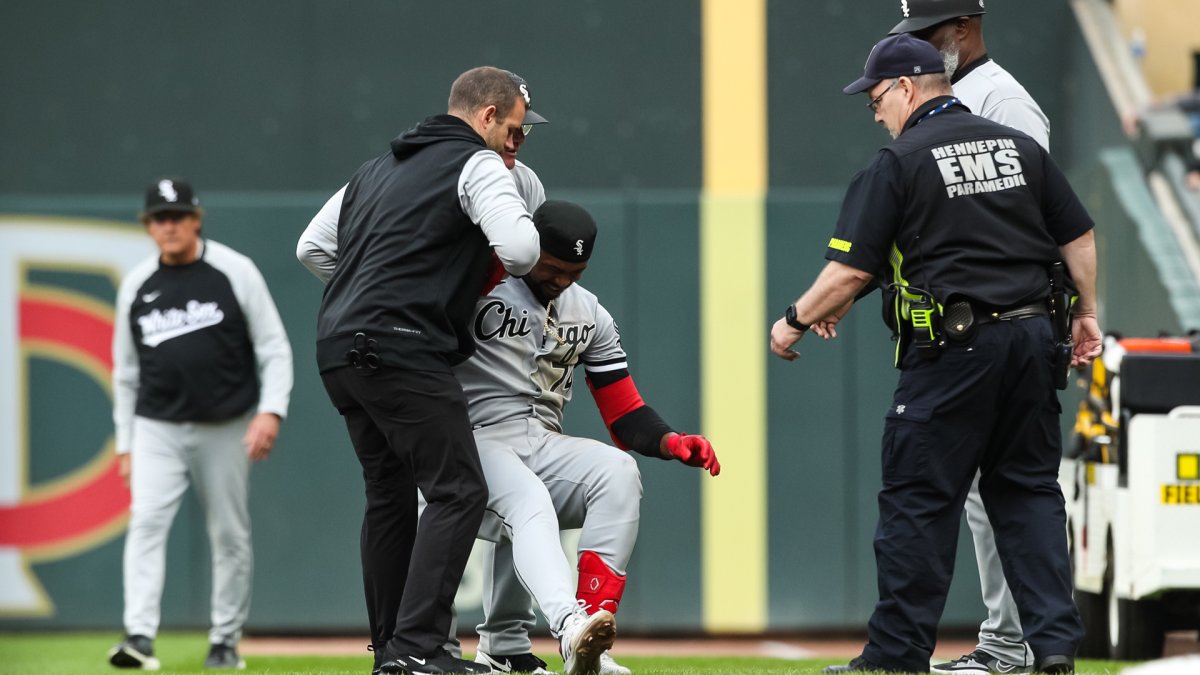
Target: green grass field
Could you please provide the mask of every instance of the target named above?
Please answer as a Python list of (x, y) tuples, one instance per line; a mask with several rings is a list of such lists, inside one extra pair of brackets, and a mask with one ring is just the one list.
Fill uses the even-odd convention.
[[(117, 634), (88, 633), (20, 634), (0, 634), (0, 673), (30, 675), (55, 674), (79, 675), (124, 672), (107, 665), (106, 652), (121, 637)], [(845, 661), (833, 659), (787, 660), (756, 657), (708, 657), (698, 658), (621, 656), (620, 661), (639, 675), (797, 674), (804, 675), (819, 673), (824, 666)], [(334, 675), (367, 675), (373, 662), (365, 652), (361, 657), (337, 656), (248, 656), (246, 672), (284, 674), (289, 673), (318, 673)], [(164, 673), (212, 673), (201, 668), (207, 650), (206, 635), (202, 633), (163, 633), (156, 641), (156, 654), (162, 663)], [(1076, 668), (1080, 674), (1115, 675), (1129, 664), (1100, 661), (1081, 661)], [(542, 655), (554, 669), (563, 665), (556, 655)]]

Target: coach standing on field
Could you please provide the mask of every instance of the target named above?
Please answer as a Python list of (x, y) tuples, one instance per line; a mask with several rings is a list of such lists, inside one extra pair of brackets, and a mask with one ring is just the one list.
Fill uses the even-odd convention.
[[(390, 151), (364, 164), (324, 208), (338, 211), (336, 264), (325, 291), (318, 318), (317, 361), (326, 390), (345, 422), (363, 470), (367, 500), (361, 539), (364, 582), (377, 668), (382, 672), (487, 672), (488, 668), (453, 657), (442, 648), (450, 626), (452, 602), (483, 515), (487, 492), (462, 390), (451, 369), (475, 351), (468, 324), (476, 301), (484, 290), (493, 257), (512, 275), (524, 275), (536, 263), (540, 250), (537, 232), (500, 154), (509, 139), (522, 131), (529, 93), (503, 70), (482, 66), (463, 73), (452, 85), (447, 114), (432, 116), (392, 141)], [(429, 503), (417, 524), (417, 487)]]
[[(799, 355), (790, 349), (811, 326), (824, 336), (860, 290), (873, 279), (892, 292), (891, 326), (899, 338), (896, 359), (902, 373), (885, 421), (879, 522), (875, 542), (880, 597), (868, 626), (868, 645), (848, 666), (831, 666), (830, 672), (877, 671), (926, 672), (950, 582), (962, 507), (977, 470), (981, 473), (979, 489), (995, 530), (1000, 555), (1039, 672), (1072, 672), (1082, 626), (1073, 602), (1063, 500), (1057, 480), (1061, 449), (1055, 367), (1085, 364), (1100, 352), (1101, 337), (1096, 318), (1093, 222), (1045, 150), (1026, 134), (970, 114), (952, 94), (941, 56), (931, 44), (902, 33), (885, 39), (872, 48), (863, 77), (843, 89), (848, 94), (867, 92), (874, 117), (894, 138), (850, 184), (826, 258), (830, 261), (811, 287), (771, 329), (771, 351), (790, 361)], [(1063, 352), (1067, 335), (1055, 335), (1048, 303), (1056, 263), (1065, 263), (1079, 292), (1073, 321), (1062, 329), (1074, 337), (1074, 352)]]
[(152, 643), (159, 627), (167, 535), (189, 482), (195, 488), (203, 508), (212, 551), (213, 572), (209, 668), (244, 668), (235, 648), (249, 612), (252, 572), (252, 556), (248, 502), (249, 463), (269, 456), (288, 406), (293, 379), (291, 349), (278, 313), (261, 274), (251, 260), (223, 245), (201, 237), (203, 211), (189, 183), (165, 177), (148, 188), (142, 220), (160, 252), (133, 269), (123, 280), (118, 292), (114, 339), (114, 417), (120, 472), (130, 483), (133, 499), (124, 555), (125, 640), (109, 651), (110, 664), (121, 668), (158, 669)]

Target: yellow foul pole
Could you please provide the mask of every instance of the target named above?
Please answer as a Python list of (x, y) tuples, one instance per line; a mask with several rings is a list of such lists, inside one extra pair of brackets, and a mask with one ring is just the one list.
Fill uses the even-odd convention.
[(702, 419), (704, 433), (712, 440), (722, 462), (722, 475), (702, 481), (703, 626), (710, 632), (757, 632), (767, 625), (766, 453), (765, 413), (767, 324), (763, 308), (765, 289), (765, 197), (767, 189), (766, 0), (702, 0), (703, 80), (703, 192), (701, 200), (701, 323)]

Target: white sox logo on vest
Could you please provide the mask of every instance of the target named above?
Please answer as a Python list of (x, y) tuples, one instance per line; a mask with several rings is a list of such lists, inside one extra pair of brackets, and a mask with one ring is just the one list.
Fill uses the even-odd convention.
[(136, 319), (142, 332), (142, 343), (150, 347), (155, 347), (168, 340), (209, 327), (220, 324), (225, 315), (220, 309), (217, 302), (200, 302), (192, 299), (186, 305), (186, 309), (171, 308), (164, 311), (156, 309)]
[(1001, 138), (981, 141), (960, 142), (930, 149), (946, 186), (947, 196), (952, 199), (961, 196), (1001, 191), (1027, 185), (1016, 144), (1013, 140)]

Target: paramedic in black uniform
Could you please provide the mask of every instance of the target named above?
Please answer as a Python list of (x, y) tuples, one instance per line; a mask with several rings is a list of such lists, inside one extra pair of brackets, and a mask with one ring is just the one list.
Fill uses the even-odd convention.
[[(1094, 225), (1060, 171), (1041, 147), (1026, 134), (974, 115), (953, 96), (940, 54), (928, 43), (902, 33), (882, 40), (870, 53), (863, 77), (843, 89), (848, 94), (866, 92), (875, 118), (895, 139), (851, 182), (825, 257), (830, 261), (809, 290), (772, 326), (771, 351), (789, 361), (799, 355), (790, 349), (810, 328), (822, 337), (835, 337), (834, 326), (869, 282), (885, 288), (889, 323), (898, 333), (899, 382), (886, 417), (882, 451), (882, 483), (875, 546), (880, 597), (868, 627), (868, 643), (860, 656), (829, 671), (927, 671), (951, 578), (964, 501), (977, 469), (985, 508), (996, 529), (999, 550), (1039, 672), (1072, 672), (1074, 654), (1083, 630), (1073, 599), (1066, 540), (1064, 503), (1057, 480), (1061, 443), (1054, 371), (1056, 344), (1047, 307), (1050, 265), (1063, 261), (1079, 294), (1070, 328), (1075, 348), (1066, 357), (1075, 365), (1085, 364), (1100, 352), (1101, 336), (1096, 319)], [(938, 328), (938, 310), (946, 311), (946, 326)]]

